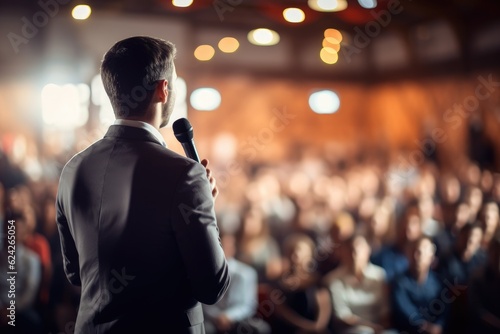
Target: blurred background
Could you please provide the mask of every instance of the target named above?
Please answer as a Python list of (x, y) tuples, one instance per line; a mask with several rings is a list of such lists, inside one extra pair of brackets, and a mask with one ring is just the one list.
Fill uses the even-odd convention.
[[(0, 0), (0, 178), (1, 222), (5, 222), (6, 208), (17, 209), (27, 225), (18, 241), (26, 244), (38, 257), (40, 272), (24, 283), (32, 288), (25, 316), (43, 333), (69, 333), (75, 317), (79, 293), (64, 277), (53, 203), (60, 171), (70, 157), (102, 137), (115, 118), (98, 73), (103, 54), (118, 40), (141, 34), (172, 41), (177, 47), (177, 102), (171, 122), (180, 117), (188, 117), (194, 128), (195, 141), (201, 157), (209, 158), (221, 192), (216, 204), (221, 231), (238, 236), (237, 258), (256, 269), (259, 275), (259, 301), (266, 297), (263, 285), (280, 279), (290, 263), (283, 243), (292, 232), (309, 236), (317, 248), (326, 241), (329, 256), (316, 259), (315, 274), (322, 276), (340, 264), (333, 247), (359, 230), (367, 231), (372, 251), (402, 241), (390, 230), (396, 230), (412, 202), (420, 203), (421, 234), (430, 236), (437, 243), (441, 266), (436, 262), (433, 268), (442, 268), (448, 253), (439, 253), (439, 236), (458, 234), (453, 228), (460, 205), (468, 207), (467, 223), (481, 223), (484, 235), (491, 234), (481, 245), (486, 253), (498, 222), (500, 185), (500, 2), (493, 0), (275, 0), (89, 0), (84, 2), (63, 0)], [(183, 154), (169, 126), (161, 130), (170, 149)], [(379, 218), (387, 222), (387, 228), (375, 229)], [(489, 210), (496, 212), (496, 218), (487, 220)], [(376, 215), (381, 210), (388, 213), (383, 219)]]

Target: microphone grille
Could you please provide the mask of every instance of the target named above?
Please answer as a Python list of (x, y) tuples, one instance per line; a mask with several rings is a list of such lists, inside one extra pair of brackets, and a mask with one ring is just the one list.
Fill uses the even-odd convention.
[(178, 140), (182, 143), (182, 142), (186, 142), (192, 139), (193, 137), (193, 130), (192, 126), (189, 121), (185, 118), (180, 118), (174, 122), (172, 126), (173, 128), (174, 134)]

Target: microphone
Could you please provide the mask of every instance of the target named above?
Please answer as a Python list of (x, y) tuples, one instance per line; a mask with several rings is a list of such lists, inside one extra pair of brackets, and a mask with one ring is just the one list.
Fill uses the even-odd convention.
[(187, 157), (192, 159), (198, 162), (201, 162), (194, 144), (193, 137), (193, 128), (189, 121), (185, 118), (180, 118), (173, 123), (173, 128), (174, 134), (177, 139), (181, 144), (184, 150)]

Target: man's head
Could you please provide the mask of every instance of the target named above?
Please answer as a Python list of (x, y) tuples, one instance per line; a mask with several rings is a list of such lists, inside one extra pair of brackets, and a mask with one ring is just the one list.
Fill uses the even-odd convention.
[(480, 249), (483, 236), (483, 231), (482, 226), (478, 223), (470, 223), (463, 226), (459, 232), (456, 244), (457, 250), (460, 255), (468, 254), (468, 255), (472, 256)]
[(162, 104), (161, 127), (166, 125), (172, 112), (175, 101), (174, 83), (176, 76), (174, 61), (176, 50), (172, 43), (159, 39), (148, 37), (131, 37), (118, 42), (105, 54), (101, 67), (101, 75), (104, 87), (109, 97), (117, 118), (141, 119), (146, 116), (154, 104)]
[(366, 267), (370, 261), (371, 248), (365, 236), (361, 233), (356, 233), (344, 242), (342, 246), (343, 258), (343, 262), (348, 266), (352, 266), (362, 268)]
[(290, 235), (284, 240), (283, 251), (284, 255), (289, 262), (290, 266), (301, 267), (304, 269), (308, 269), (308, 265), (309, 267), (313, 258), (314, 252), (316, 247), (314, 242), (311, 238), (304, 234), (297, 233)]
[(429, 271), (433, 263), (436, 251), (436, 247), (432, 240), (428, 236), (423, 236), (413, 242), (409, 253), (410, 259), (410, 265), (413, 270), (418, 273)]
[(422, 234), (422, 226), (420, 212), (418, 205), (416, 201), (410, 203), (406, 209), (404, 214), (402, 220), (398, 226), (398, 237), (400, 241), (404, 243), (408, 242), (412, 242), (418, 239)]

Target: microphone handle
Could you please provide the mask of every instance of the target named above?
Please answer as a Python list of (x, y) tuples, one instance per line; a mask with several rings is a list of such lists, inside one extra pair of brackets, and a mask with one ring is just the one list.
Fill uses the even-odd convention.
[(199, 163), (200, 163), (200, 159), (197, 152), (196, 148), (195, 148), (193, 140), (188, 141), (190, 142), (181, 143), (187, 157), (188, 157), (194, 160)]

